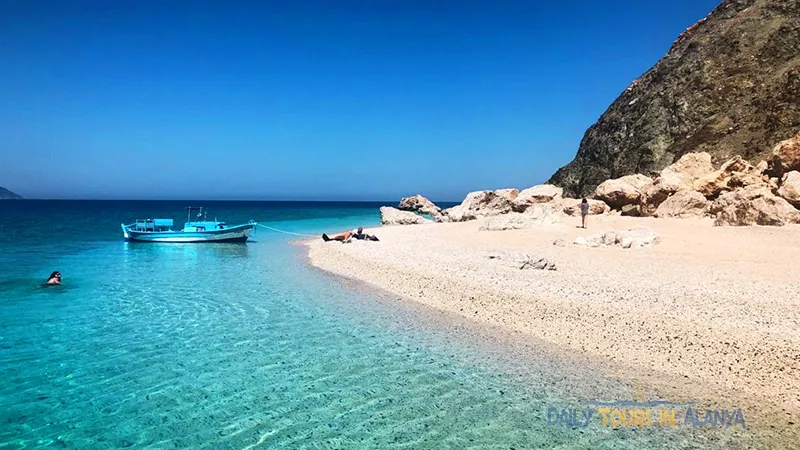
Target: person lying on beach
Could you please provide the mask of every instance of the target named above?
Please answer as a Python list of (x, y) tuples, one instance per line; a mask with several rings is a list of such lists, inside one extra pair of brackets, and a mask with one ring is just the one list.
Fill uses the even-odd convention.
[(55, 271), (53, 272), (52, 272), (45, 284), (48, 285), (60, 285), (61, 283), (61, 276), (60, 272), (56, 271)]
[(344, 243), (350, 242), (352, 239), (374, 241), (379, 241), (376, 235), (370, 235), (363, 232), (363, 227), (358, 227), (357, 229), (351, 230), (340, 234), (333, 237), (329, 237), (328, 235), (323, 233), (322, 237), (324, 241), (338, 241)]

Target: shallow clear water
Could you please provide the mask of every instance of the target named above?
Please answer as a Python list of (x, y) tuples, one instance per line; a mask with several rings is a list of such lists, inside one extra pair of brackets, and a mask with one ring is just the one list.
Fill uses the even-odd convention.
[[(294, 237), (263, 230), (249, 244), (139, 244), (122, 242), (118, 223), (145, 217), (172, 217), (180, 224), (182, 204), (171, 202), (27, 202), (0, 203), (0, 406), (0, 448), (566, 448), (679, 448), (710, 443), (705, 436), (669, 430), (570, 429), (547, 424), (546, 407), (566, 405), (576, 399), (534, 370), (521, 376), (487, 350), (421, 325), (412, 312), (379, 300), (369, 291), (353, 289), (305, 264), (302, 248), (288, 244)], [(376, 204), (205, 203), (215, 215), (235, 224), (252, 218), (288, 231), (311, 234), (378, 224)], [(56, 268), (64, 274), (64, 286), (43, 288), (38, 285)], [(627, 388), (606, 380), (594, 380), (624, 394)]]

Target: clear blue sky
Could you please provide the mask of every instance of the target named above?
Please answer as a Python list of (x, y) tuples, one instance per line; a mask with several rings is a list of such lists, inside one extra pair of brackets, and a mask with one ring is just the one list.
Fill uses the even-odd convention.
[(470, 190), (510, 187), (523, 188), (542, 182), (574, 156), (584, 132), (628, 85), (663, 56), (679, 33), (713, 9), (718, 0), (628, 1), (412, 1), (376, 0), (227, 2), (219, 1), (39, 1), (11, 0), (0, 2), (0, 185), (31, 198), (298, 199), (391, 200), (418, 192), (439, 200), (459, 200)]

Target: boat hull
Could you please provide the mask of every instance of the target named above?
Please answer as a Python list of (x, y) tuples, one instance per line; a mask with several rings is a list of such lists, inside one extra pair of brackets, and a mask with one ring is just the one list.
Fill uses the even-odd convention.
[(135, 231), (123, 226), (123, 234), (126, 241), (133, 242), (164, 243), (227, 243), (246, 242), (252, 233), (255, 226), (254, 224), (248, 224), (217, 230), (213, 230), (198, 232), (184, 232), (180, 231), (160, 232), (143, 232)]

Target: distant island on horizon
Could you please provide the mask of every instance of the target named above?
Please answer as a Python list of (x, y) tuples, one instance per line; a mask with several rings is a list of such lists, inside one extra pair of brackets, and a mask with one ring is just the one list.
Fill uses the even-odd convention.
[(21, 196), (7, 189), (0, 186), (0, 200), (19, 200), (24, 198)]

